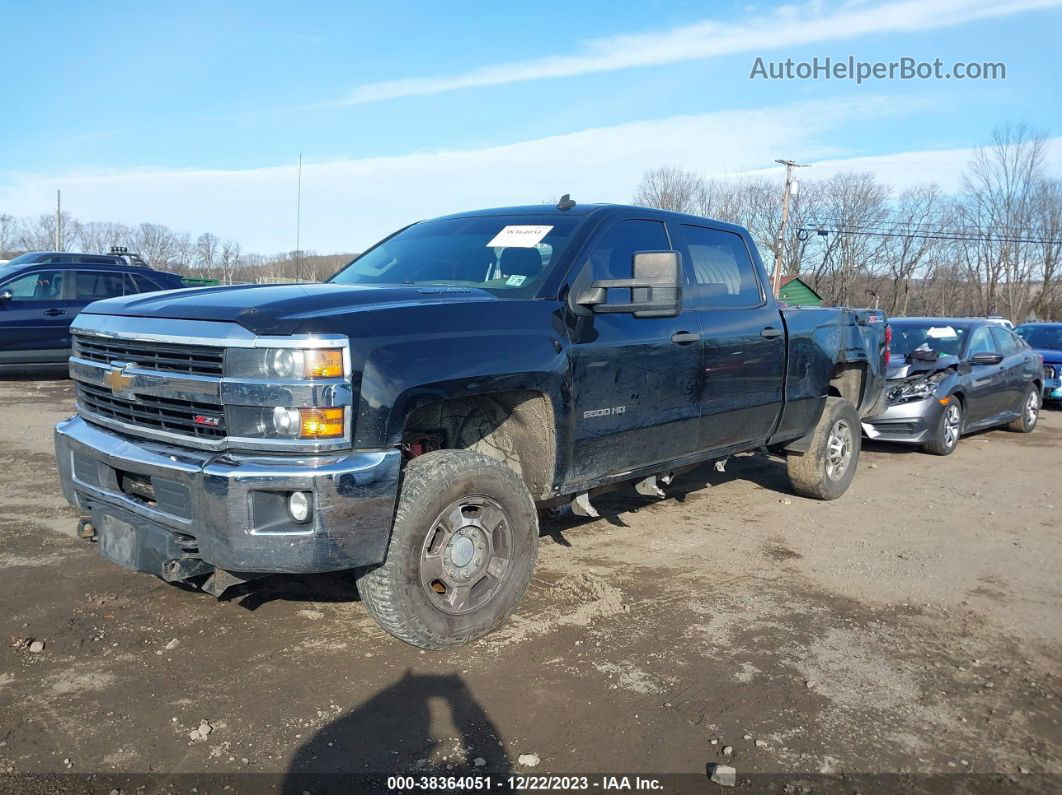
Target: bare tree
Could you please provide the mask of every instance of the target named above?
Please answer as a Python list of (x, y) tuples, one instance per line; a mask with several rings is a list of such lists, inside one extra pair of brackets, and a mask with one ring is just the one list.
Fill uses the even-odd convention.
[(993, 131), (989, 145), (976, 150), (963, 181), (964, 191), (960, 219), (964, 232), (978, 238), (962, 248), (961, 253), (970, 281), (977, 289), (979, 312), (988, 315), (1003, 311), (1013, 317), (1020, 317), (1028, 305), (1031, 268), (1029, 243), (1013, 242), (1030, 229), (1032, 200), (1043, 171), (1046, 137), (1021, 124), (1000, 126)]
[(16, 228), (16, 219), (12, 216), (8, 214), (0, 214), (0, 256), (14, 249)]
[(213, 276), (218, 255), (219, 242), (218, 237), (210, 233), (203, 233), (197, 239), (195, 248), (196, 260), (195, 265), (207, 274)]
[(679, 212), (697, 212), (703, 199), (704, 181), (700, 176), (692, 172), (669, 166), (666, 166), (646, 171), (632, 201), (638, 205)]

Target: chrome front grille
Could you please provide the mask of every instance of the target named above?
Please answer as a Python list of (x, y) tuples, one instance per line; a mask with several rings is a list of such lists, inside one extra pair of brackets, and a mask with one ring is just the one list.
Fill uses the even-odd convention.
[[(353, 394), (348, 339), (340, 335), (257, 335), (233, 322), (131, 317), (81, 313), (71, 329), (74, 342), (69, 372), (76, 385), (77, 412), (89, 421), (123, 434), (204, 450), (259, 450), (292, 453), (348, 449), (351, 443)], [(277, 348), (338, 348), (343, 351), (344, 373), (341, 377), (299, 379), (227, 373), (233, 349)], [(269, 422), (277, 409), (342, 407), (345, 433), (340, 437), (316, 439), (269, 435)]]
[(225, 420), (223, 407), (216, 403), (175, 399), (141, 394), (133, 401), (115, 397), (109, 389), (80, 382), (76, 386), (77, 399), (80, 406), (94, 415), (119, 422), (209, 440), (220, 439), (226, 436)]
[(86, 360), (108, 364), (115, 361), (129, 363), (155, 371), (219, 377), (223, 375), (223, 349), (218, 347), (178, 344), (149, 343), (138, 341), (98, 337), (77, 333), (73, 334), (73, 351), (75, 356)]

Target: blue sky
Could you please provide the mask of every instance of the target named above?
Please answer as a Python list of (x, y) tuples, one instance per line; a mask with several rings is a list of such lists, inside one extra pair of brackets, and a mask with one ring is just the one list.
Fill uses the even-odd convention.
[[(303, 153), (303, 246), (321, 251), (358, 249), (415, 218), (479, 206), (544, 201), (569, 191), (580, 201), (629, 201), (643, 169), (670, 163), (712, 175), (768, 170), (778, 156), (816, 163), (806, 176), (827, 176), (840, 168), (871, 169), (899, 187), (924, 179), (954, 189), (970, 148), (984, 142), (996, 123), (1023, 120), (1056, 136), (1062, 129), (1057, 35), (1062, 28), (1062, 0), (876, 0), (779, 4), (738, 2), (540, 2), (535, 4), (407, 2), (66, 3), (55, 5), (3, 0), (0, 13), (5, 34), (0, 136), (0, 213), (30, 215), (49, 210), (60, 187), (66, 207), (81, 220), (147, 221), (239, 238), (246, 250), (275, 251), (294, 247), (294, 161)], [(1008, 73), (1004, 81), (750, 81), (753, 61), (851, 56), (864, 61), (1003, 61)], [(1056, 142), (1050, 162), (1059, 171), (1062, 155)]]

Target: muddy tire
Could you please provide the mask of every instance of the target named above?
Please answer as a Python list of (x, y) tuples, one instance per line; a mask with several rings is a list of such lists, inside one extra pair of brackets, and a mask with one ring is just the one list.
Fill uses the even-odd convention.
[(963, 408), (960, 400), (953, 396), (943, 411), (939, 420), (935, 438), (923, 446), (925, 452), (940, 456), (950, 455), (956, 448), (962, 431), (963, 419)]
[(1023, 396), (1021, 405), (1019, 409), (1021, 413), (1019, 417), (1008, 423), (1005, 427), (1010, 431), (1022, 433), (1031, 433), (1035, 428), (1038, 422), (1039, 411), (1041, 407), (1040, 390), (1037, 389), (1035, 384), (1030, 384)]
[(790, 453), (787, 458), (788, 472), (793, 489), (801, 496), (824, 500), (833, 500), (844, 494), (853, 480), (857, 467), (861, 444), (860, 422), (856, 410), (847, 400), (837, 397), (829, 397), (819, 421), (813, 432), (808, 449), (804, 454)]
[(534, 501), (520, 477), (505, 465), (482, 454), (461, 450), (441, 450), (416, 457), (406, 466), (385, 563), (358, 573), (358, 589), (367, 610), (383, 629), (403, 641), (422, 648), (438, 649), (467, 643), (491, 632), (509, 617), (526, 591), (537, 555), (538, 519)]

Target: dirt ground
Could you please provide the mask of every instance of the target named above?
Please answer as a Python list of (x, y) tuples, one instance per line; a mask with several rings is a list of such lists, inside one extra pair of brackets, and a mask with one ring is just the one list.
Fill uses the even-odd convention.
[[(994, 431), (965, 439), (947, 459), (868, 442), (851, 492), (834, 504), (801, 499), (790, 492), (783, 464), (754, 456), (731, 459), (724, 473), (705, 467), (685, 475), (657, 502), (624, 489), (598, 501), (605, 518), (544, 524), (537, 573), (516, 617), (488, 639), (456, 651), (425, 653), (386, 636), (366, 615), (349, 575), (269, 578), (224, 601), (113, 566), (75, 536), (75, 514), (61, 499), (55, 476), (50, 427), (73, 410), (68, 381), (40, 378), (0, 381), (0, 774), (113, 773), (360, 772), (687, 773), (704, 778), (706, 763), (733, 764), (739, 776), (883, 773), (953, 774), (1047, 792), (1062, 785), (1062, 411), (1046, 412), (1033, 435)], [(523, 753), (542, 759), (535, 769), (519, 762)], [(205, 721), (209, 735), (189, 737)]]

